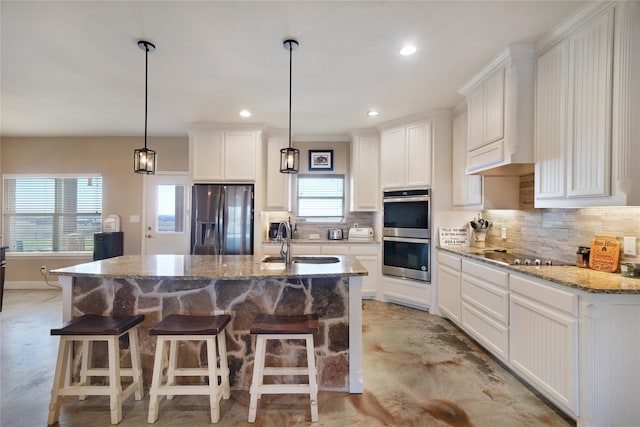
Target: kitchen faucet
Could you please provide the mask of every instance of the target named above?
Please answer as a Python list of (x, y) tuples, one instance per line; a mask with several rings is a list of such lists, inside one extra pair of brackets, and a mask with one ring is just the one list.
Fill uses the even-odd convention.
[[(291, 242), (291, 237), (292, 231), (289, 223), (285, 221), (281, 221), (278, 228), (278, 235), (282, 240), (280, 252), (280, 256), (285, 260), (286, 265), (291, 265), (291, 254), (290, 250)], [(283, 236), (282, 229), (283, 225), (287, 236)], [(284, 248), (286, 242), (286, 252)]]

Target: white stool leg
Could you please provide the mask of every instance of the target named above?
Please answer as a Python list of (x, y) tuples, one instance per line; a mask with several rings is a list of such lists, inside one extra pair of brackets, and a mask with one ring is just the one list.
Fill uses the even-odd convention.
[(254, 423), (256, 418), (257, 402), (260, 395), (260, 389), (263, 381), (262, 374), (263, 376), (266, 340), (262, 335), (257, 335), (256, 342), (256, 349), (254, 357), (254, 365), (252, 381), (250, 392), (250, 400), (248, 422)]
[(315, 362), (315, 353), (313, 335), (310, 334), (306, 336), (307, 361), (309, 384), (311, 415), (312, 422), (318, 422), (318, 415), (317, 396), (318, 392), (317, 379), (317, 372)]
[(120, 363), (119, 340), (119, 336), (109, 336), (107, 341), (108, 345), (109, 373), (110, 403), (111, 417), (111, 424), (118, 424), (122, 418), (122, 392), (120, 370)]
[(140, 356), (138, 334), (138, 325), (129, 331), (129, 344), (133, 378), (132, 377), (133, 382), (137, 384), (134, 394), (135, 400), (141, 400), (144, 394), (143, 385), (143, 381)]
[(150, 398), (148, 418), (148, 423), (154, 423), (158, 417), (158, 389), (160, 385), (164, 359), (164, 350), (165, 338), (158, 336), (156, 345), (156, 349), (151, 387), (149, 392)]
[(228, 366), (227, 354), (226, 339), (226, 335), (224, 329), (217, 335), (218, 352), (218, 356), (220, 361), (220, 365), (219, 374), (221, 378), (220, 382), (220, 386), (222, 389), (224, 399), (230, 399), (230, 380), (229, 378), (230, 374)]
[(215, 336), (210, 336), (205, 339), (207, 348), (207, 354), (209, 389), (209, 394), (211, 418), (211, 423), (217, 423), (220, 418), (220, 412), (218, 390), (218, 379), (217, 358)]
[[(175, 372), (177, 365), (177, 348), (179, 344), (179, 338), (175, 337), (168, 338), (170, 343), (169, 350), (169, 354), (167, 374), (167, 380), (166, 385), (170, 386), (175, 385)], [(169, 400), (173, 399), (173, 395), (167, 395), (165, 399)]]
[(59, 392), (64, 385), (65, 380), (69, 354), (69, 349), (71, 341), (66, 339), (63, 335), (60, 338), (59, 347), (53, 384), (51, 394), (51, 399), (49, 407), (48, 421), (48, 425), (52, 425), (58, 421), (59, 413), (60, 409)]
[[(89, 340), (82, 340), (82, 352), (81, 361), (80, 380), (79, 385), (88, 385), (87, 378), (87, 372), (90, 368), (90, 364), (92, 360), (92, 347), (93, 341)], [(79, 400), (85, 400), (87, 396), (85, 395), (79, 395)]]

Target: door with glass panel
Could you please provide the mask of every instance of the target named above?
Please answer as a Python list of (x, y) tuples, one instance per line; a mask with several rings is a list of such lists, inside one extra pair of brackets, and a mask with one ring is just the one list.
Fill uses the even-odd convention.
[(189, 254), (189, 242), (190, 236), (188, 228), (189, 220), (189, 214), (187, 208), (189, 200), (189, 180), (187, 174), (160, 174), (145, 176), (146, 209), (142, 250), (145, 255), (166, 254)]

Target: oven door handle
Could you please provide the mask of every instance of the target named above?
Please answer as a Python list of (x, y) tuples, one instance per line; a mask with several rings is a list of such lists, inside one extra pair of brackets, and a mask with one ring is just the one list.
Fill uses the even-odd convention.
[(405, 197), (387, 198), (383, 198), (383, 203), (392, 202), (390, 203), (399, 202), (415, 202), (426, 201), (430, 201), (430, 196), (416, 196), (412, 197)]
[(408, 243), (429, 244), (431, 239), (410, 238), (400, 237), (393, 237), (384, 236), (383, 241), (405, 242)]

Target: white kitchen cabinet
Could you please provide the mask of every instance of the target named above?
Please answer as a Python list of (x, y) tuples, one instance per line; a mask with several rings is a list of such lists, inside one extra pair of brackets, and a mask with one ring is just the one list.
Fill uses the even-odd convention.
[(431, 283), (427, 282), (391, 276), (382, 275), (382, 296), (384, 301), (392, 302), (426, 311), (431, 305)]
[(484, 264), (462, 259), (462, 277), (461, 294), (462, 298), (461, 317), (461, 327), (478, 341), (495, 356), (506, 363), (509, 359), (509, 306), (508, 273), (496, 268), (491, 267)]
[(574, 293), (563, 290), (552, 284), (512, 274), (510, 278), (511, 297), (510, 302), (510, 365), (520, 375), (566, 412), (575, 417), (578, 413), (578, 323), (578, 296)]
[(288, 142), (283, 137), (269, 136), (267, 141), (266, 158), (266, 185), (265, 210), (270, 211), (291, 211), (291, 174), (280, 173), (280, 150), (287, 146)]
[(640, 80), (634, 78), (640, 63), (640, 6), (623, 2), (610, 2), (592, 6), (572, 21), (573, 25), (562, 35), (543, 45), (537, 67), (535, 208), (623, 205), (637, 205), (640, 200), (640, 172), (636, 166), (640, 153), (637, 141), (640, 136), (640, 126), (637, 119), (640, 115), (640, 106), (636, 101), (640, 95)]
[(191, 178), (193, 182), (255, 182), (257, 174), (257, 159), (261, 152), (260, 146), (261, 132), (257, 130), (227, 130), (214, 127), (200, 127), (189, 129), (189, 159)]
[(381, 193), (379, 187), (379, 174), (373, 171), (378, 171), (379, 159), (379, 143), (377, 133), (357, 133), (352, 135), (350, 146), (350, 211), (355, 212), (374, 211), (380, 211), (380, 205)]
[(533, 146), (534, 102), (534, 79), (535, 53), (533, 44), (510, 45), (480, 71), (459, 91), (467, 99), (468, 117), (467, 173), (482, 173), (490, 175), (518, 175), (531, 172), (534, 159)]
[(381, 184), (383, 189), (397, 189), (426, 188), (432, 185), (432, 129), (431, 122), (422, 122), (384, 130), (381, 132), (380, 155)]
[(461, 258), (438, 250), (438, 260), (437, 264), (438, 272), (438, 306), (441, 312), (445, 314), (450, 320), (459, 325), (461, 322), (461, 283), (462, 279)]
[(466, 175), (467, 134), (467, 120), (466, 105), (463, 109), (457, 113), (453, 121), (453, 157), (452, 174), (453, 206), (457, 209), (477, 210), (494, 209), (519, 209), (519, 178), (515, 176), (496, 176)]

